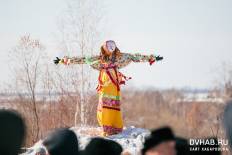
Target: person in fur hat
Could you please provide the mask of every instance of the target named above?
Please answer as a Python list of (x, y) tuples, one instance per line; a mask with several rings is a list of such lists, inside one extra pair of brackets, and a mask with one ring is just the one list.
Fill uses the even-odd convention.
[(150, 136), (145, 139), (144, 146), (142, 150), (141, 149), (141, 154), (144, 155), (176, 155), (176, 146), (175, 137), (173, 132), (170, 127), (163, 127), (152, 131)]
[(65, 56), (65, 57), (61, 59), (57, 57), (54, 61), (55, 64), (59, 64), (59, 63), (67, 65), (72, 64), (89, 64), (93, 68), (98, 70), (99, 72), (97, 91), (99, 96), (99, 101), (97, 109), (97, 119), (99, 124), (103, 129), (103, 136), (113, 135), (119, 133), (123, 130), (123, 123), (121, 111), (121, 105), (120, 101), (121, 97), (121, 90), (120, 85), (125, 83), (131, 77), (127, 77), (120, 72), (119, 73), (119, 69), (127, 66), (132, 62), (147, 62), (151, 65), (156, 61), (162, 60), (163, 57), (151, 55), (132, 54), (126, 53), (122, 53), (118, 48), (113, 40), (108, 40), (101, 46), (100, 51), (100, 55), (96, 56), (88, 57), (69, 57)]
[(15, 111), (11, 110), (0, 109), (0, 125), (1, 123), (0, 132), (0, 155), (17, 155), (20, 151), (20, 149), (24, 141), (25, 136), (26, 132), (26, 126), (24, 121), (21, 115)]
[(83, 150), (82, 155), (119, 155), (121, 154), (123, 150), (121, 146), (121, 145), (114, 141), (107, 139), (100, 138), (96, 137), (97, 138), (93, 138), (86, 147), (84, 151)]
[(71, 130), (67, 128), (58, 128), (60, 129), (56, 129), (50, 133), (48, 135), (45, 139), (39, 141), (32, 147), (27, 149), (27, 151), (20, 155), (80, 155), (79, 145), (77, 137), (75, 133)]
[(57, 129), (46, 137), (43, 141), (43, 145), (44, 145), (48, 153), (46, 154), (53, 155), (78, 155), (79, 153), (79, 146), (77, 137), (75, 133), (71, 130), (67, 128), (59, 128), (61, 129)]

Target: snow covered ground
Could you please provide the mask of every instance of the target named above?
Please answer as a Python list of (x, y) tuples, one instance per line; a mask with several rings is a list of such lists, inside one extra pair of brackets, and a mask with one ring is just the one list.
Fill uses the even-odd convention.
[[(122, 146), (125, 151), (127, 151), (133, 155), (137, 155), (140, 153), (139, 152), (143, 146), (144, 138), (150, 134), (149, 130), (144, 129), (140, 128), (136, 128), (132, 126), (130, 127), (124, 128), (123, 132), (119, 134), (106, 137), (108, 139), (113, 140), (117, 142)], [(79, 145), (80, 149), (84, 149), (85, 147), (91, 139), (91, 138), (95, 137), (99, 137), (101, 134), (101, 128), (99, 127), (91, 127), (83, 126), (81, 127), (75, 127), (71, 128), (77, 135), (79, 141)], [(38, 141), (31, 149), (30, 147), (28, 153), (22, 154), (25, 155), (33, 155), (34, 150), (35, 150), (41, 147), (41, 141)]]
[[(108, 139), (113, 140), (117, 142), (122, 145), (123, 149), (129, 152), (133, 155), (137, 155), (138, 153), (141, 149), (143, 145), (144, 139), (144, 138), (150, 134), (149, 130), (144, 129), (140, 128), (136, 128), (132, 126), (130, 127), (124, 128), (123, 132), (119, 134), (106, 137)], [(78, 137), (81, 150), (82, 149), (84, 149), (84, 147), (88, 144), (89, 140), (93, 137), (97, 137), (101, 133), (101, 129), (100, 127), (98, 128), (82, 127), (80, 128), (72, 128), (72, 130), (74, 130)]]

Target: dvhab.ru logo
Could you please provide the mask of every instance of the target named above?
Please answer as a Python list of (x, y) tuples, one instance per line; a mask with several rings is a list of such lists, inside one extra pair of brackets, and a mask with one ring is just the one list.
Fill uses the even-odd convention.
[(229, 146), (228, 148), (229, 143), (227, 139), (217, 138), (219, 139), (214, 138), (202, 139), (191, 139), (193, 138), (189, 139), (190, 151), (201, 151), (199, 152), (208, 151), (229, 151)]

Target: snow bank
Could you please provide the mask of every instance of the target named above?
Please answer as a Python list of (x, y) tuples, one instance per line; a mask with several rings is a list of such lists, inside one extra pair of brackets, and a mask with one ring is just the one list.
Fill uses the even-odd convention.
[[(143, 146), (144, 138), (150, 134), (149, 130), (144, 129), (140, 128), (136, 128), (132, 126), (130, 127), (124, 128), (123, 132), (119, 134), (106, 137), (104, 137), (104, 138), (116, 141), (117, 142), (122, 146), (125, 151), (127, 151), (133, 155), (135, 155), (139, 154), (140, 151)], [(79, 142), (79, 145), (80, 149), (84, 149), (85, 147), (93, 137), (101, 137), (101, 128), (99, 127), (93, 127), (83, 126), (81, 127), (75, 127), (71, 128), (76, 134), (78, 138)], [(27, 150), (31, 150), (27, 152), (29, 153), (25, 153), (22, 155), (32, 155), (34, 151), (33, 150), (39, 149), (41, 145), (41, 141), (39, 141), (32, 147)]]
[[(137, 155), (143, 146), (144, 138), (150, 134), (149, 130), (144, 129), (140, 128), (136, 128), (132, 126), (131, 127), (125, 128), (124, 129), (122, 133), (115, 135), (114, 135), (107, 137), (104, 138), (108, 139), (113, 140), (117, 142), (121, 145), (122, 145), (123, 149), (129, 152), (133, 155)], [(101, 136), (101, 128), (85, 127), (80, 127), (78, 128), (72, 128), (73, 131), (77, 134), (79, 141), (79, 145), (81, 149), (84, 149), (85, 147), (91, 139), (91, 138), (95, 137), (99, 137), (100, 134)]]

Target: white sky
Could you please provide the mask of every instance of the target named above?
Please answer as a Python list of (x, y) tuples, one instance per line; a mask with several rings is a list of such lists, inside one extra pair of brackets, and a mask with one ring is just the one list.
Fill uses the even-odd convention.
[[(232, 0), (226, 0), (142, 0), (105, 0), (106, 11), (105, 14), (107, 21), (105, 27), (106, 33), (102, 41), (107, 39), (111, 39), (115, 40), (120, 50), (124, 52), (142, 52), (159, 54), (164, 56), (164, 61), (151, 67), (147, 64), (134, 64), (129, 66), (123, 70), (125, 74), (134, 78), (127, 84), (139, 87), (156, 87), (163, 88), (188, 86), (198, 88), (208, 88), (214, 86), (215, 74), (219, 71), (215, 70), (222, 61), (231, 61), (232, 55)], [(9, 61), (7, 55), (10, 48), (17, 44), (17, 40), (20, 35), (29, 34), (35, 38), (39, 38), (47, 47), (54, 50), (52, 47), (55, 43), (53, 34), (56, 28), (56, 22), (58, 17), (65, 8), (65, 0), (0, 0), (0, 69), (2, 73), (0, 79), (0, 85), (3, 86), (5, 82), (9, 82), (8, 80), (10, 75), (8, 69), (7, 61)], [(52, 54), (58, 51), (51, 51)]]

